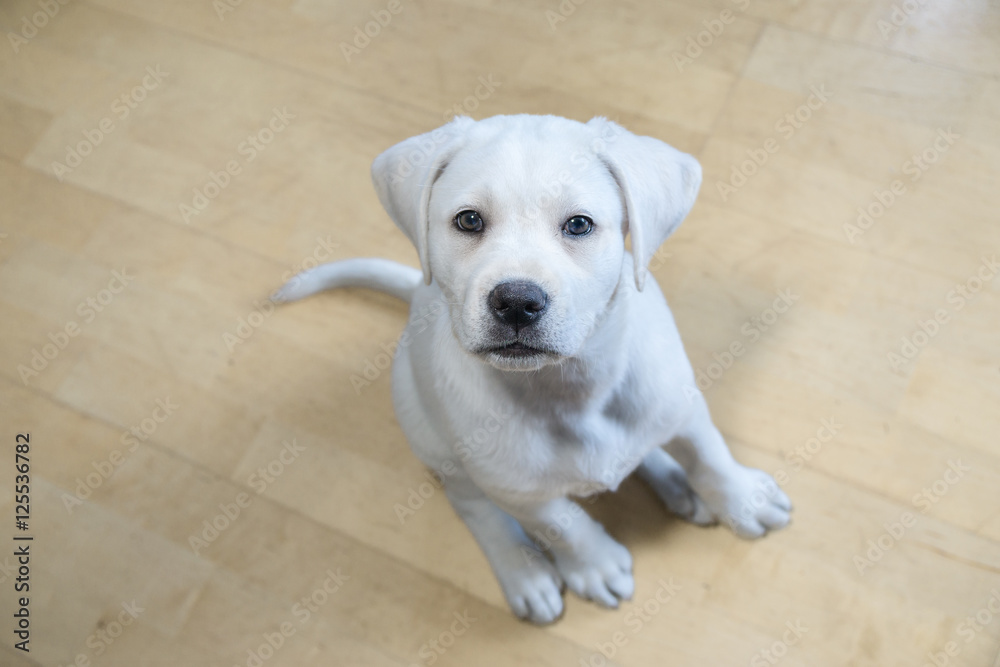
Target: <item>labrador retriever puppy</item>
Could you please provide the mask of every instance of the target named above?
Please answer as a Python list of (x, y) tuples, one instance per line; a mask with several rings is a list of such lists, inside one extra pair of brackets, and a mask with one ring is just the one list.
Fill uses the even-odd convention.
[(726, 522), (740, 537), (755, 538), (789, 523), (791, 502), (768, 474), (737, 463), (710, 417), (665, 298), (646, 268), (658, 246), (676, 229), (692, 207), (702, 179), (698, 161), (654, 138), (637, 136), (603, 117), (582, 123), (552, 116), (514, 115), (476, 121), (460, 116), (438, 130), (403, 141), (375, 158), (371, 173), (382, 206), (417, 248), (422, 271), (379, 259), (352, 259), (320, 266), (295, 277), (273, 297), (287, 302), (333, 287), (360, 286), (388, 292), (410, 303), (410, 321), (397, 347), (392, 370), (392, 393), (397, 418), (416, 456), (439, 476), (449, 500), (483, 550), (515, 615), (539, 624), (555, 621), (563, 612), (562, 588), (611, 608), (634, 594), (631, 554), (571, 499), (614, 489), (636, 469), (670, 511), (699, 525)]

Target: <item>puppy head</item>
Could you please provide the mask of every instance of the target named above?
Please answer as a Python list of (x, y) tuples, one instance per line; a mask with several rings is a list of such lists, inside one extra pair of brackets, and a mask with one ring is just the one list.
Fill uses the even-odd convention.
[[(661, 243), (678, 226), (693, 204), (702, 175), (697, 160), (655, 139), (635, 136), (614, 123), (598, 117), (586, 124), (552, 116), (496, 116), (479, 122), (462, 117), (435, 131), (406, 140), (381, 154), (372, 165), (373, 180), (384, 208), (417, 248), (426, 281), (436, 280), (448, 300), (452, 329), (464, 348), (501, 370), (532, 370), (580, 353), (618, 289), (642, 289), (648, 262)], [(623, 276), (626, 234), (631, 234), (635, 273)]]

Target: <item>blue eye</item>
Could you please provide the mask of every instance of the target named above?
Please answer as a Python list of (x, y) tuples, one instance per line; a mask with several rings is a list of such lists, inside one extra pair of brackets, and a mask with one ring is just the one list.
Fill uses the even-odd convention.
[(562, 229), (565, 234), (573, 236), (580, 236), (585, 235), (591, 232), (593, 228), (593, 222), (590, 218), (583, 216), (574, 216), (565, 222)]
[(455, 220), (455, 224), (461, 231), (470, 232), (478, 232), (482, 230), (484, 223), (479, 213), (472, 210), (465, 210), (457, 214)]

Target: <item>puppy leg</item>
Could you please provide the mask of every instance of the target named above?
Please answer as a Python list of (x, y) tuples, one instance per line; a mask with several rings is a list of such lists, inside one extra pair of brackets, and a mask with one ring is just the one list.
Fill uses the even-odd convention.
[(685, 471), (674, 459), (661, 448), (656, 448), (644, 458), (638, 469), (638, 474), (657, 494), (669, 510), (681, 518), (699, 525), (710, 525), (716, 522), (716, 517), (689, 485)]
[(578, 504), (564, 497), (543, 503), (523, 503), (506, 508), (536, 540), (552, 554), (557, 568), (567, 586), (581, 598), (592, 600), (607, 607), (616, 608), (620, 599), (630, 599), (634, 590), (631, 556), (627, 549), (607, 534), (601, 525), (589, 517)]
[(445, 479), (445, 491), (455, 511), (464, 521), (486, 556), (514, 613), (519, 617), (538, 624), (552, 623), (563, 613), (562, 583), (557, 572), (547, 558), (529, 539), (517, 521), (494, 504), (467, 476), (453, 476)]
[(761, 537), (768, 531), (783, 528), (790, 520), (791, 502), (771, 476), (763, 471), (743, 466), (734, 460), (722, 436), (712, 422), (707, 405), (700, 395), (693, 415), (675, 439), (668, 443), (667, 449), (687, 473), (687, 480), (694, 492), (700, 497), (716, 519), (724, 522), (740, 537), (751, 539)]

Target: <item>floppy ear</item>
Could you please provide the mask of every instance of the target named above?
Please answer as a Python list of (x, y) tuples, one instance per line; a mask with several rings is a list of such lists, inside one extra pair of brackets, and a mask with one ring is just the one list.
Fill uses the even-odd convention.
[(654, 138), (634, 135), (615, 123), (602, 118), (595, 118), (588, 123), (600, 132), (600, 140), (595, 142), (599, 156), (607, 165), (622, 191), (626, 207), (627, 224), (634, 261), (634, 276), (637, 289), (642, 290), (650, 261), (659, 247), (680, 224), (694, 204), (702, 179), (701, 166), (696, 159)]
[(371, 169), (372, 179), (381, 203), (397, 226), (402, 230), (416, 247), (426, 283), (432, 282), (427, 246), (428, 226), (428, 210), (432, 186), (461, 142), (466, 130), (474, 121), (467, 117), (457, 117), (449, 123), (433, 131), (407, 139), (386, 150), (375, 159)]

